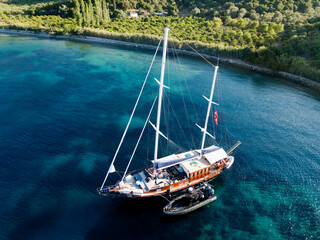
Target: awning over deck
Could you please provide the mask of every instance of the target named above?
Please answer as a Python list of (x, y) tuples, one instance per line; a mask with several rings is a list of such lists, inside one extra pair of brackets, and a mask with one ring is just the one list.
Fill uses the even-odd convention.
[[(160, 169), (177, 164), (178, 163), (194, 158), (198, 157), (200, 154), (200, 150), (193, 150), (195, 151), (190, 151), (183, 153), (178, 154), (174, 154), (158, 159), (156, 163), (156, 169)], [(227, 158), (227, 155), (223, 148), (216, 146), (211, 146), (203, 150), (203, 154), (210, 164), (215, 164), (213, 163), (217, 162), (222, 159)]]
[(209, 162), (211, 165), (219, 161), (220, 160), (228, 157), (224, 149), (216, 146), (212, 146), (205, 149), (204, 148), (203, 154)]
[(158, 159), (156, 163), (156, 169), (161, 169), (169, 166), (174, 165), (180, 162), (197, 157), (198, 155), (198, 153), (193, 151), (188, 151), (190, 152), (187, 152), (179, 154), (173, 154), (163, 158)]

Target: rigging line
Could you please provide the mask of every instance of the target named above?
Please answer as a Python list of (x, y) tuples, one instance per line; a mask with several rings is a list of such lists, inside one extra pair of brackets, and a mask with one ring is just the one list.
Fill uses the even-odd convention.
[(223, 97), (221, 83), (220, 78), (221, 77), (217, 76), (217, 84), (218, 96), (218, 100), (220, 112), (219, 114), (221, 114), (221, 119), (224, 124), (227, 125), (227, 121), (226, 123), (224, 112), (225, 113), (224, 99)]
[(176, 55), (180, 68), (180, 69), (182, 73), (183, 78), (185, 83), (186, 89), (187, 87), (188, 94), (190, 98), (193, 108), (195, 114), (197, 119), (197, 122), (199, 122), (199, 117), (196, 110), (193, 99), (191, 95), (189, 87), (186, 80), (185, 74), (181, 67), (182, 65), (178, 54), (177, 53), (176, 51)]
[[(174, 142), (171, 137), (169, 126), (171, 126), (170, 122), (171, 118), (171, 115), (169, 109), (169, 104), (165, 104), (166, 106), (166, 111), (164, 112), (166, 120), (167, 135), (168, 139), (166, 147), (168, 153), (170, 148), (171, 147), (173, 147), (168, 144), (170, 144), (179, 149), (181, 149), (181, 146), (177, 143)], [(178, 142), (178, 139), (176, 135), (176, 131), (173, 130), (173, 134), (175, 134), (176, 138), (175, 138)], [(165, 99), (169, 99), (168, 98), (165, 94)], [(170, 133), (170, 138), (169, 136)]]
[(171, 30), (170, 30), (173, 34), (174, 35), (181, 41), (187, 45), (189, 47), (195, 52), (203, 59), (209, 64), (213, 67), (215, 67), (215, 65), (214, 65), (201, 54), (198, 52), (193, 48), (185, 41), (180, 38)]
[[(183, 94), (182, 89), (180, 78), (177, 67), (177, 64), (175, 64), (176, 68), (176, 71), (178, 76), (178, 80), (179, 82), (181, 95), (184, 107), (187, 120), (188, 125), (188, 129), (191, 136), (192, 145), (195, 149), (195, 144), (193, 136), (191, 129), (191, 126), (190, 121), (188, 116), (188, 112), (185, 101)], [(172, 43), (172, 45), (174, 52), (173, 56), (174, 58), (175, 63), (176, 61), (176, 56), (174, 55), (177, 55), (176, 50), (174, 43)]]
[[(177, 139), (177, 143), (173, 142), (172, 141), (172, 145), (173, 145), (179, 149), (178, 151), (183, 151), (185, 150), (181, 145), (180, 141), (177, 135), (177, 131), (173, 131), (173, 132), (175, 136), (176, 141)], [(172, 119), (170, 117), (169, 122), (170, 125), (170, 119), (171, 119), (172, 125), (174, 125), (173, 119)], [(168, 105), (168, 113), (169, 111), (169, 103)]]
[(119, 172), (118, 171), (114, 172), (118, 174), (117, 175), (121, 178), (121, 176)]
[(163, 198), (170, 203), (170, 200), (169, 200), (165, 197), (162, 195), (158, 195)]
[(151, 70), (153, 63), (155, 59), (160, 45), (162, 40), (162, 37), (159, 42), (158, 46), (154, 55), (151, 63), (147, 74), (137, 99), (132, 112), (125, 130), (120, 141), (120, 143), (117, 149), (110, 166), (108, 171), (101, 186), (100, 190), (102, 190), (107, 179), (109, 175), (111, 167), (113, 167), (114, 162), (117, 156), (120, 149), (129, 127), (139, 101), (145, 86), (146, 82), (147, 79)]
[[(166, 106), (167, 123), (168, 130), (169, 132), (169, 127), (170, 125), (174, 126), (174, 122), (173, 124), (172, 119), (171, 115), (172, 115), (170, 111), (170, 107), (168, 103), (169, 102), (168, 97), (165, 93), (164, 98), (165, 99), (167, 104), (165, 104)], [(179, 149), (181, 149), (179, 139), (177, 136), (175, 129), (176, 128), (171, 128), (173, 129), (172, 131), (175, 137), (175, 141), (178, 143), (172, 142), (173, 144), (171, 145), (173, 145)], [(167, 151), (169, 148), (169, 143), (170, 143), (168, 140), (167, 144)], [(169, 141), (170, 139), (168, 138)]]
[[(172, 122), (169, 106), (169, 104), (164, 104), (164, 105), (166, 109), (164, 112), (164, 113), (166, 120), (167, 133), (168, 137), (167, 146), (167, 151), (169, 151), (169, 144), (171, 144), (176, 147), (180, 150), (183, 148), (178, 143), (176, 143), (169, 138), (169, 127), (171, 124), (170, 119)], [(173, 131), (173, 133), (175, 136), (176, 141), (178, 142), (179, 140), (177, 136), (176, 131)], [(165, 93), (164, 97), (165, 98), (163, 99), (168, 101), (168, 97)]]
[(153, 109), (155, 103), (157, 98), (157, 95), (154, 100), (151, 108), (148, 115), (147, 120), (146, 120), (142, 130), (139, 137), (136, 145), (130, 159), (126, 169), (123, 175), (122, 180), (123, 180), (128, 170), (132, 160), (134, 156), (139, 144), (143, 134), (146, 126), (148, 122)]
[[(230, 122), (229, 119), (227, 122), (227, 119), (224, 113), (225, 113), (224, 96), (222, 93), (221, 81), (219, 77), (217, 77), (218, 91), (218, 101), (220, 105), (219, 106), (221, 118), (222, 122), (226, 125), (224, 126), (229, 126), (227, 125), (231, 123)], [(228, 137), (226, 138), (227, 144), (230, 144), (230, 139)], [(221, 130), (222, 132), (222, 127)], [(239, 104), (239, 101), (238, 102)], [(227, 130), (227, 127), (226, 128)], [(226, 133), (225, 134), (226, 136)]]
[(239, 102), (240, 104), (240, 99), (239, 99), (236, 106), (232, 116), (229, 121), (230, 126), (231, 125), (233, 124), (231, 124), (234, 119), (234, 118), (236, 114), (237, 109), (238, 111)]
[[(219, 113), (220, 122), (225, 124), (226, 125), (225, 117), (223, 113), (224, 113), (223, 94), (222, 96), (221, 84), (219, 76), (217, 76), (216, 85), (217, 83), (217, 92), (219, 107), (220, 110)], [(224, 140), (221, 136), (219, 143), (219, 145), (220, 145), (222, 141), (226, 144), (228, 144), (228, 139), (225, 132), (224, 133), (221, 127), (219, 129), (217, 127), (217, 131), (221, 132), (220, 133), (220, 137), (223, 133), (225, 136)], [(219, 59), (218, 57), (217, 64), (219, 64)], [(221, 124), (219, 125), (221, 126)]]
[[(165, 120), (166, 118), (166, 126), (169, 126), (170, 124), (170, 119), (171, 119), (170, 117), (169, 104), (164, 104), (165, 108), (167, 108), (165, 112), (164, 110)], [(176, 147), (180, 150), (184, 150), (183, 149), (180, 145), (176, 143), (172, 140), (169, 137), (169, 130), (168, 128), (167, 135), (167, 142), (168, 144), (169, 143)], [(177, 141), (179, 140), (176, 134), (176, 131), (173, 131), (174, 135), (175, 134)], [(168, 102), (168, 97), (165, 93), (164, 97), (164, 101), (166, 98)], [(167, 151), (168, 151), (169, 146), (168, 145), (167, 143)], [(163, 149), (165, 148), (161, 149), (164, 156), (164, 152)], [(161, 142), (160, 143), (161, 145)]]
[[(212, 127), (214, 135), (215, 138), (216, 136), (216, 132), (215, 128), (216, 130), (215, 124), (213, 112), (213, 110), (212, 108), (210, 112), (211, 112), (212, 123)], [(217, 143), (216, 139), (213, 139), (211, 138), (214, 142), (215, 143), (219, 146), (218, 141)]]
[[(150, 153), (152, 156), (152, 152), (153, 148), (150, 146), (154, 146), (154, 143), (150, 144), (152, 140), (154, 139), (151, 137), (151, 133), (150, 126), (153, 129), (151, 126), (151, 125), (148, 124), (147, 127), (147, 155), (146, 159), (149, 160), (150, 158), (153, 159), (153, 156), (150, 157)], [(158, 87), (157, 85), (157, 89), (154, 84), (152, 85), (151, 86), (150, 91), (151, 91), (150, 95), (152, 96), (156, 94), (157, 96), (158, 94)], [(151, 139), (152, 139), (151, 141), (150, 139)]]
[[(163, 145), (164, 145), (162, 140), (160, 138), (159, 145), (160, 145), (159, 149), (161, 150), (162, 156), (161, 157), (165, 156), (164, 149)], [(157, 159), (159, 159), (158, 157)]]
[[(179, 149), (178, 151), (184, 150), (185, 149), (181, 146), (180, 145), (179, 139), (177, 135), (177, 132), (175, 131), (172, 132), (175, 134), (175, 139), (176, 139), (178, 143), (176, 143), (170, 139), (168, 137), (168, 143), (170, 143)], [(174, 123), (171, 118), (170, 115), (171, 117), (169, 109), (169, 104), (167, 104), (167, 111), (169, 116), (168, 119), (168, 125), (170, 125), (170, 119), (172, 122), (172, 125), (174, 125)], [(166, 95), (165, 97), (169, 103), (168, 97)]]
[(226, 131), (233, 137), (238, 141), (238, 138), (233, 135), (229, 130), (230, 129), (226, 128)]
[[(188, 140), (185, 134), (184, 133), (184, 132), (179, 121), (175, 112), (169, 99), (170, 98), (166, 98), (168, 99), (168, 104), (170, 107), (174, 115), (180, 129), (189, 147), (189, 149), (192, 149)], [(166, 94), (164, 91), (165, 95), (166, 95)]]
[[(170, 124), (170, 109), (169, 104), (163, 104), (166, 106), (167, 110), (164, 114), (167, 112), (167, 120), (168, 124), (166, 124), (167, 137), (168, 137), (167, 146), (167, 151), (169, 147), (168, 143), (170, 143), (179, 149), (181, 150), (179, 151), (183, 150), (183, 147), (182, 147), (178, 144), (173, 141), (169, 138)], [(168, 94), (171, 94), (171, 89), (170, 72), (170, 66), (171, 68), (170, 61), (170, 51), (168, 51), (167, 58), (167, 70), (168, 68), (167, 74), (169, 90)], [(169, 98), (165, 91), (164, 93), (165, 95), (165, 99), (167, 99), (169, 103), (169, 99)], [(176, 131), (173, 131), (175, 134), (176, 136)], [(177, 136), (176, 139), (178, 140)]]

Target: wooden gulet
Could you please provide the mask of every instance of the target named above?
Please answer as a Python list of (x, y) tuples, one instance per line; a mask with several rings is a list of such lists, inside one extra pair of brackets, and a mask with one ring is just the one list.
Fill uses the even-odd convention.
[[(114, 163), (128, 129), (143, 90), (152, 65), (158, 50), (160, 43), (159, 44), (145, 80), (131, 115), (129, 121), (102, 185), (97, 190), (101, 195), (110, 196), (141, 197), (152, 197), (175, 193), (187, 188), (212, 179), (231, 167), (234, 161), (234, 157), (230, 155), (234, 149), (242, 143), (238, 141), (231, 149), (226, 152), (223, 148), (213, 145), (204, 149), (205, 140), (207, 135), (214, 138), (211, 134), (207, 132), (208, 122), (212, 104), (217, 105), (219, 104), (212, 102), (216, 78), (217, 76), (218, 66), (215, 67), (211, 90), (209, 98), (203, 96), (208, 102), (207, 114), (203, 128), (196, 124), (200, 128), (203, 133), (201, 147), (200, 149), (192, 150), (182, 153), (174, 154), (158, 159), (159, 134), (166, 139), (166, 137), (160, 130), (161, 113), (163, 90), (164, 86), (164, 78), (166, 57), (169, 29), (165, 27), (160, 81), (156, 80), (159, 85), (158, 103), (157, 112), (157, 122), (155, 127), (149, 120), (150, 116), (156, 101), (156, 98), (154, 101), (135, 148), (122, 178), (115, 184), (111, 186), (105, 186), (106, 181), (110, 173), (115, 172)], [(131, 172), (127, 174), (128, 170), (145, 128), (149, 121), (155, 130), (155, 145), (153, 166), (144, 169)]]

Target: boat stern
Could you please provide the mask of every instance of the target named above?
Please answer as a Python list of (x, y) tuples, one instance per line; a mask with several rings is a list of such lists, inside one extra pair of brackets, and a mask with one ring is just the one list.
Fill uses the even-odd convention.
[(234, 161), (234, 157), (233, 156), (229, 156), (227, 160), (226, 167), (228, 169), (233, 165)]

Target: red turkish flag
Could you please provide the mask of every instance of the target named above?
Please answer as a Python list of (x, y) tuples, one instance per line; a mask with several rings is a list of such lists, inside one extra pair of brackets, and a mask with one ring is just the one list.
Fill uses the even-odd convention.
[(214, 118), (216, 125), (218, 125), (218, 114), (216, 108), (215, 111)]

